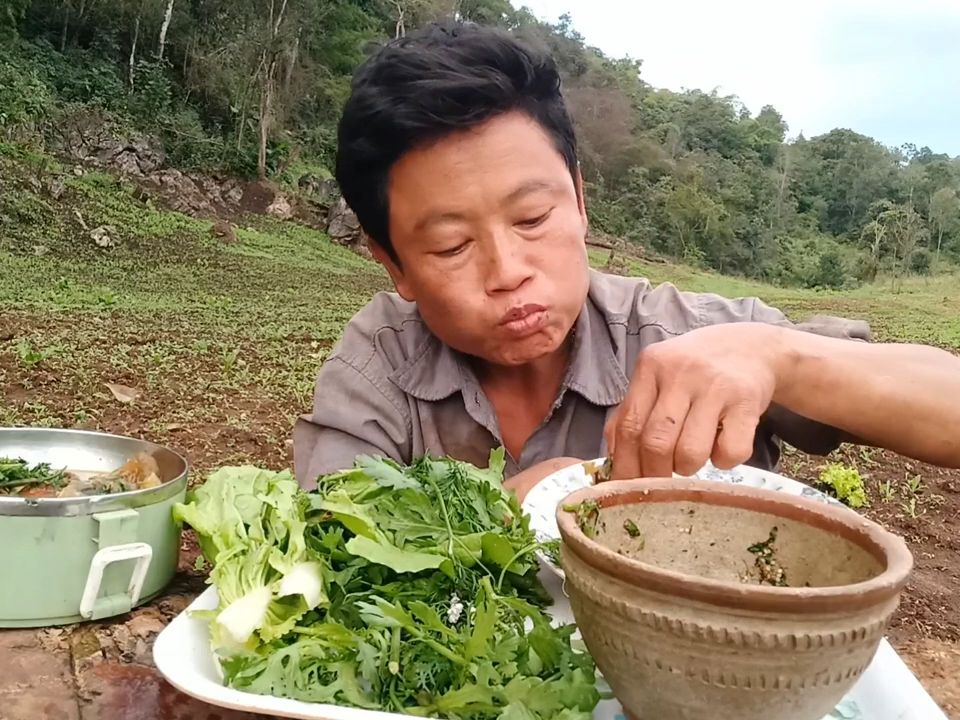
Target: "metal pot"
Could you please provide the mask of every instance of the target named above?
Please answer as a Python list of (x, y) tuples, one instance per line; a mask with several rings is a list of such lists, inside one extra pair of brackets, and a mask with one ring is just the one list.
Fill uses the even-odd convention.
[(172, 507), (185, 499), (189, 467), (186, 459), (164, 447), (133, 438), (80, 430), (29, 428), (0, 428), (0, 455), (77, 471), (111, 472), (141, 451), (151, 452), (159, 465), (162, 485), (149, 489), (106, 495), (65, 498), (0, 497), (0, 627), (31, 627), (59, 625), (120, 615), (158, 595), (171, 580), (178, 564), (181, 529), (172, 517)]

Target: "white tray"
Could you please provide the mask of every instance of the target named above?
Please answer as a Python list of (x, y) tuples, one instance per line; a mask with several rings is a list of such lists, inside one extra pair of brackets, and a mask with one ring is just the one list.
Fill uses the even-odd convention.
[[(158, 669), (174, 687), (187, 694), (212, 705), (271, 716), (315, 720), (398, 720), (409, 716), (332, 705), (316, 704), (243, 692), (223, 686), (219, 669), (210, 648), (208, 622), (190, 616), (190, 611), (216, 608), (217, 601), (215, 588), (209, 588), (161, 632), (154, 645), (154, 660)], [(889, 644), (884, 639), (871, 665), (841, 705), (826, 720), (948, 720)], [(709, 467), (697, 474), (702, 478), (728, 482), (743, 482), (796, 494), (810, 495), (817, 492), (801, 484), (778, 475), (740, 468), (730, 473), (723, 473)], [(573, 616), (569, 604), (562, 591), (561, 578), (556, 569), (543, 560), (539, 578), (556, 601), (549, 611), (557, 623), (573, 623)], [(524, 500), (525, 511), (532, 502), (535, 506), (555, 491), (545, 492), (550, 487), (581, 486), (590, 482), (584, 469), (578, 465), (559, 472), (544, 481), (544, 488)], [(595, 720), (624, 720), (621, 707), (616, 701), (603, 701), (594, 714)], [(551, 536), (551, 529), (534, 520), (541, 534)]]

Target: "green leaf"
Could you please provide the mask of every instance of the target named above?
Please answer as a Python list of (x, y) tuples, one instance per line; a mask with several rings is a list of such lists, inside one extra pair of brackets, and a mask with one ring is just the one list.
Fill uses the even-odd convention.
[(412, 614), (422, 625), (431, 630), (447, 635), (456, 635), (447, 625), (446, 627), (436, 610), (420, 600), (409, 603), (408, 608)]
[(365, 507), (356, 503), (348, 496), (338, 492), (329, 494), (324, 499), (313, 501), (313, 507), (332, 514), (334, 518), (355, 534), (371, 538), (375, 537), (379, 534), (376, 521), (369, 513)]
[(361, 469), (381, 486), (394, 489), (420, 489), (421, 485), (414, 479), (409, 477), (385, 460), (364, 455), (356, 458), (356, 467)]
[(468, 660), (485, 655), (493, 638), (497, 619), (497, 610), (495, 602), (492, 598), (492, 590), (489, 580), (485, 578), (483, 587), (477, 597), (476, 606), (476, 612), (473, 622), (472, 633), (465, 646), (465, 655)]
[(362, 536), (357, 536), (347, 542), (346, 547), (349, 552), (370, 562), (386, 566), (399, 573), (417, 573), (426, 570), (439, 568), (445, 560), (444, 556), (427, 553), (403, 550), (392, 545)]
[(521, 573), (525, 570), (518, 566), (515, 548), (507, 538), (497, 533), (485, 533), (482, 537), (482, 556), (484, 561), (509, 570), (515, 570)]

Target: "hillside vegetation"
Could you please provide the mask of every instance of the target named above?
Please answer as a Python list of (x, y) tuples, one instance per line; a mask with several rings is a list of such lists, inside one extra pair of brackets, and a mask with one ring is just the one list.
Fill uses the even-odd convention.
[[(565, 91), (577, 123), (593, 228), (690, 265), (792, 287), (851, 288), (880, 276), (926, 275), (952, 265), (960, 253), (960, 164), (957, 159), (909, 144), (891, 149), (850, 129), (837, 129), (816, 138), (789, 137), (789, 129), (775, 107), (746, 108), (737, 99), (699, 91), (675, 92), (652, 87), (644, 81), (641, 61), (613, 58), (587, 46), (566, 17), (550, 25), (502, 0), (8, 0), (0, 16), (0, 137), (38, 150), (61, 153), (92, 127), (117, 134), (146, 133), (158, 139), (170, 164), (179, 168), (268, 179), (291, 188), (328, 175), (334, 153), (336, 124), (352, 71), (372, 46), (434, 20), (453, 17), (502, 26), (550, 49), (562, 70)], [(2, 207), (7, 233), (31, 209)]]

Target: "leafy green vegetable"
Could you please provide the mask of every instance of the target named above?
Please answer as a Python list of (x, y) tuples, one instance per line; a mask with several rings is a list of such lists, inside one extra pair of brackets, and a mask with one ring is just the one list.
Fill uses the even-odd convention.
[(555, 566), (560, 567), (561, 565), (561, 541), (559, 537), (542, 542), (542, 551), (546, 556)]
[(580, 529), (587, 537), (592, 538), (596, 537), (599, 530), (606, 529), (601, 520), (599, 504), (594, 500), (587, 500), (574, 505), (564, 505), (562, 509), (566, 512), (574, 512)]
[(553, 628), (542, 608), (549, 598), (537, 579), (537, 543), (515, 497), (502, 489), (503, 450), (492, 453), (487, 470), (453, 460), (425, 457), (407, 467), (385, 460), (360, 457), (354, 468), (319, 479), (317, 493), (303, 493), (289, 473), (274, 473), (250, 467), (221, 468), (175, 509), (176, 517), (195, 528), (219, 595), (220, 605), (211, 615), (211, 641), (228, 685), (245, 691), (410, 714), (472, 720), (589, 719), (599, 699), (594, 661), (571, 646), (572, 626)]
[(31, 466), (24, 459), (4, 458), (0, 457), (0, 494), (12, 492), (27, 486), (38, 485), (48, 485), (61, 489), (67, 482), (65, 470), (53, 471), (48, 463), (41, 463)]
[(852, 508), (859, 509), (869, 505), (865, 487), (862, 476), (856, 468), (848, 467), (842, 464), (830, 464), (819, 475), (817, 483), (830, 489), (837, 498)]

